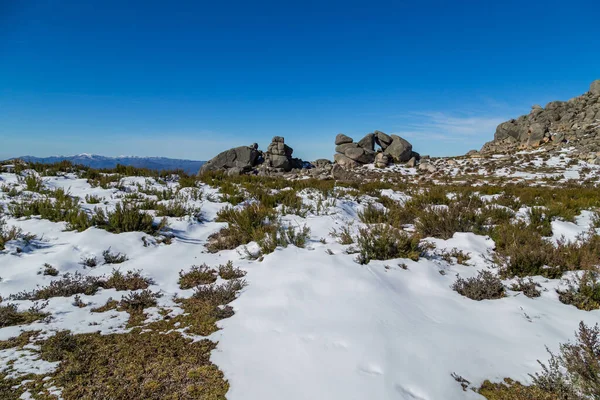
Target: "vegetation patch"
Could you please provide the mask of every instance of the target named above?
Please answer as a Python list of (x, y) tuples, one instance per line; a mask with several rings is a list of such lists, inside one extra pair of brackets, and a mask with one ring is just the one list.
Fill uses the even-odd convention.
[(225, 265), (220, 265), (218, 269), (219, 276), (223, 279), (227, 280), (243, 278), (246, 274), (246, 272), (237, 267), (233, 267), (233, 263), (230, 259)]
[(565, 290), (557, 290), (560, 301), (565, 304), (573, 305), (581, 310), (590, 311), (600, 308), (600, 292), (599, 273), (595, 271), (591, 271), (587, 270), (580, 276), (582, 277), (576, 276), (568, 282), (568, 288)]
[(596, 325), (590, 328), (580, 321), (575, 341), (561, 344), (559, 354), (554, 354), (548, 350), (550, 357), (548, 365), (539, 362), (542, 368), (541, 372), (531, 375), (534, 383), (530, 386), (524, 386), (517, 382), (507, 379), (502, 383), (492, 383), (487, 381), (479, 388), (478, 392), (490, 400), (573, 400), (596, 399), (600, 391), (600, 328)]
[(464, 296), (476, 301), (496, 299), (502, 298), (505, 294), (505, 290), (501, 280), (491, 272), (486, 270), (480, 271), (477, 276), (465, 279), (457, 275), (457, 279), (451, 287), (455, 291)]
[(128, 258), (126, 254), (118, 253), (111, 253), (110, 248), (106, 250), (102, 252), (102, 254), (104, 261), (105, 264), (119, 264), (124, 262), (128, 260)]
[(396, 258), (408, 258), (416, 261), (428, 247), (420, 242), (420, 238), (387, 225), (383, 224), (374, 226), (370, 228), (361, 228), (356, 241), (359, 253), (355, 260), (361, 264), (367, 264), (372, 260), (386, 260)]
[(542, 286), (536, 283), (530, 278), (526, 280), (522, 278), (518, 278), (515, 283), (511, 284), (510, 290), (522, 292), (526, 296), (530, 298), (535, 298), (541, 296), (541, 291), (538, 289)]
[(24, 291), (10, 296), (13, 300), (46, 300), (53, 297), (69, 297), (77, 294), (94, 295), (99, 289), (103, 287), (103, 279), (99, 277), (89, 276), (84, 276), (77, 272), (73, 274), (67, 273), (63, 275), (61, 279), (52, 281), (48, 286), (38, 288), (28, 292)]
[(211, 268), (205, 264), (199, 266), (193, 265), (188, 272), (180, 271), (178, 283), (181, 289), (190, 289), (200, 285), (210, 284), (215, 282), (217, 279), (217, 271)]
[(51, 384), (62, 388), (62, 397), (66, 400), (108, 398), (117, 400), (140, 399), (225, 399), (229, 386), (222, 373), (210, 361), (210, 353), (215, 347), (215, 343), (208, 340), (193, 341), (182, 336), (178, 332), (165, 333), (138, 330), (127, 334), (100, 335), (99, 333), (74, 335), (66, 331), (60, 332), (41, 344), (41, 357), (48, 361), (60, 361), (58, 369), (51, 377)]
[(261, 204), (254, 203), (240, 209), (229, 207), (224, 208), (218, 212), (216, 222), (226, 222), (230, 225), (210, 237), (206, 248), (211, 252), (215, 252), (227, 249), (234, 249), (241, 245), (246, 244), (252, 241), (258, 241), (264, 238), (267, 233), (277, 230), (277, 215), (276, 211)]
[(101, 286), (106, 289), (112, 288), (118, 291), (147, 289), (151, 285), (155, 283), (151, 278), (147, 278), (142, 275), (140, 270), (134, 271), (128, 271), (124, 274), (118, 270), (113, 270), (111, 275), (103, 282), (101, 282)]
[(10, 326), (27, 324), (46, 318), (49, 314), (41, 312), (42, 307), (38, 306), (33, 306), (26, 311), (18, 311), (17, 305), (9, 303), (4, 305), (0, 304), (0, 328)]

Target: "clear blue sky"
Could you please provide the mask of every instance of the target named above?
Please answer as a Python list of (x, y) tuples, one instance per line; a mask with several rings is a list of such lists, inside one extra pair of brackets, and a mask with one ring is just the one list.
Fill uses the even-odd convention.
[(421, 154), (458, 155), (491, 139), (498, 122), (526, 113), (533, 104), (574, 97), (587, 91), (591, 80), (600, 79), (600, 2), (596, 0), (547, 1), (300, 1), (128, 1), (0, 0), (0, 158), (29, 154), (41, 156), (87, 152), (108, 155), (153, 155), (206, 160), (227, 147), (258, 142), (264, 150), (273, 135), (282, 135), (295, 150), (294, 155), (307, 159), (333, 156), (335, 135), (341, 131), (358, 139), (376, 129), (406, 137)]

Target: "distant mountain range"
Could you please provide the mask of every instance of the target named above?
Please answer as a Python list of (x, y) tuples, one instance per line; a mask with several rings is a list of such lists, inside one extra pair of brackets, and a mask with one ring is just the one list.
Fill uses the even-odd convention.
[(143, 157), (129, 156), (109, 157), (98, 155), (85, 153), (71, 156), (57, 156), (45, 157), (23, 156), (18, 158), (28, 162), (51, 163), (67, 160), (75, 164), (83, 165), (95, 168), (113, 168), (118, 164), (156, 170), (171, 170), (180, 169), (188, 173), (197, 173), (200, 168), (206, 161), (199, 161), (179, 159), (174, 159), (162, 157)]

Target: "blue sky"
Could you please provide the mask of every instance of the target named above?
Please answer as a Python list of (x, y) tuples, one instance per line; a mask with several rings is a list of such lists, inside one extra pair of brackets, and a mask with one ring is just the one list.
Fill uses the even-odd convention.
[(88, 152), (106, 155), (151, 155), (206, 160), (227, 147), (258, 142), (264, 150), (274, 134), (284, 136), (299, 158), (333, 157), (333, 138), (340, 131), (358, 139), (376, 129), (406, 137), (422, 155), (459, 155), (492, 139), (496, 124), (528, 112), (531, 105), (558, 99), (566, 100), (587, 91), (591, 80), (600, 79), (600, 2), (595, 0), (551, 1), (342, 1), (253, 1), (204, 2), (126, 1), (0, 0), (0, 159), (27, 154), (42, 156)]

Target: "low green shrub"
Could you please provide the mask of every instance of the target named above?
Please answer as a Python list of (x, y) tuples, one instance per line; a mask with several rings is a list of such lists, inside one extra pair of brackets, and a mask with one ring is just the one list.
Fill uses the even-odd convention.
[(359, 253), (356, 260), (361, 264), (367, 264), (372, 260), (384, 260), (396, 258), (407, 258), (417, 261), (424, 251), (426, 247), (420, 243), (420, 238), (397, 229), (385, 224), (360, 229), (356, 241)]
[(504, 286), (499, 278), (489, 271), (488, 270), (479, 271), (478, 276), (465, 279), (457, 275), (457, 279), (451, 287), (455, 291), (464, 296), (476, 301), (498, 299), (505, 296), (505, 291)]
[(111, 253), (110, 248), (102, 252), (105, 265), (106, 264), (119, 264), (124, 262), (128, 260), (128, 258), (126, 254), (118, 253)]
[(113, 270), (110, 276), (105, 281), (101, 282), (101, 287), (108, 289), (112, 288), (118, 291), (147, 289), (151, 285), (155, 283), (151, 278), (147, 278), (142, 275), (140, 270), (134, 271), (128, 271), (124, 274), (118, 270)]
[(588, 270), (583, 273), (581, 277), (577, 276), (568, 281), (568, 288), (564, 290), (557, 290), (560, 301), (565, 304), (573, 305), (579, 309), (587, 311), (595, 310), (600, 308), (600, 274), (595, 271)]
[(219, 276), (223, 279), (227, 280), (243, 278), (246, 274), (246, 272), (242, 270), (237, 267), (234, 267), (232, 261), (228, 261), (225, 265), (220, 265), (218, 269)]
[(230, 225), (210, 237), (206, 248), (211, 252), (227, 249), (234, 249), (241, 245), (246, 244), (252, 241), (260, 241), (270, 232), (277, 231), (277, 215), (276, 211), (261, 204), (254, 203), (240, 209), (236, 209), (231, 207), (225, 207), (217, 213), (216, 222), (226, 222)]
[(0, 328), (17, 325), (21, 325), (28, 324), (45, 318), (50, 314), (41, 312), (41, 307), (35, 305), (26, 311), (18, 311), (17, 305), (9, 303), (4, 305), (0, 304)]
[(199, 266), (195, 265), (191, 267), (189, 271), (185, 272), (183, 270), (179, 272), (179, 278), (178, 283), (181, 289), (190, 289), (196, 287), (200, 285), (204, 285), (214, 283), (217, 279), (217, 271), (211, 268), (205, 264)]

